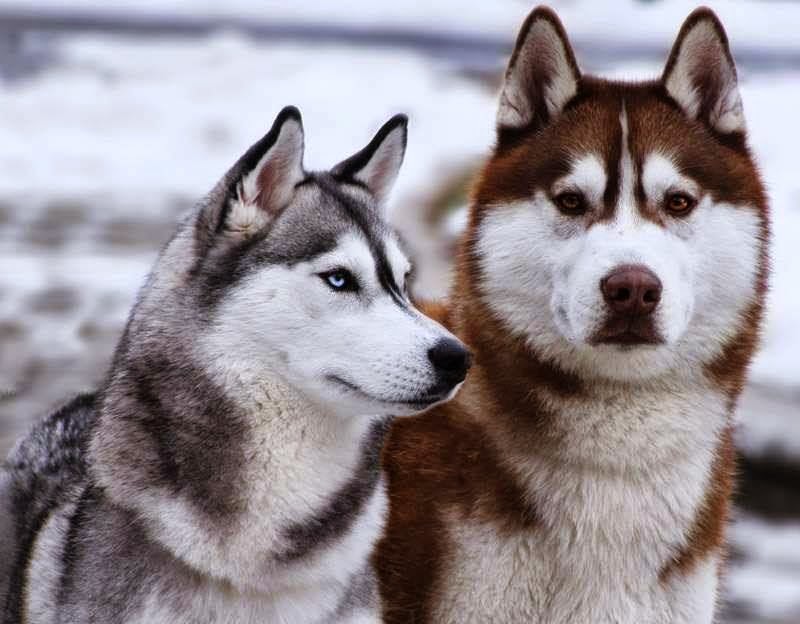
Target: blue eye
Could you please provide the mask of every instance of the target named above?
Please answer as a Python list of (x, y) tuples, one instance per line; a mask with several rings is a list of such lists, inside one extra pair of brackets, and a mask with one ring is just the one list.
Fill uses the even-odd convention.
[(346, 292), (344, 291), (354, 292), (358, 291), (358, 284), (354, 276), (350, 272), (345, 269), (341, 268), (319, 274), (319, 275), (332, 290), (339, 292)]

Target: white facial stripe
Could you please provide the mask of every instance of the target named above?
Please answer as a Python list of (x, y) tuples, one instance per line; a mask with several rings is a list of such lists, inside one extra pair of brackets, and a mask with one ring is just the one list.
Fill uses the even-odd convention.
[(598, 205), (602, 199), (607, 182), (607, 175), (602, 160), (595, 154), (590, 153), (573, 160), (571, 173), (556, 181), (553, 188), (555, 194), (571, 191), (580, 190), (592, 205)]
[(392, 237), (388, 237), (385, 241), (385, 249), (387, 260), (391, 268), (396, 283), (398, 287), (403, 288), (405, 277), (411, 267), (410, 262), (402, 251), (397, 241)]
[(626, 108), (623, 102), (622, 110), (620, 114), (621, 142), (619, 170), (620, 178), (620, 190), (617, 205), (617, 220), (621, 223), (627, 223), (637, 220), (636, 198), (634, 193), (636, 181), (636, 173), (633, 159), (629, 149), (629, 128)]
[(656, 152), (648, 155), (645, 159), (642, 174), (642, 182), (646, 196), (651, 201), (658, 201), (668, 192), (684, 192), (695, 198), (699, 197), (700, 189), (695, 182), (681, 173), (675, 164), (670, 158), (663, 154)]

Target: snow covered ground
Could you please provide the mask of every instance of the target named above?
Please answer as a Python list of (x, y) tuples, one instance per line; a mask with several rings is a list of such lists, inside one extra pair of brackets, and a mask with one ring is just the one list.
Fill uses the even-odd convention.
[[(99, 379), (137, 288), (175, 221), (270, 124), (282, 105), (296, 103), (305, 117), (308, 168), (328, 167), (364, 144), (387, 117), (402, 110), (411, 116), (408, 155), (393, 199), (398, 222), (412, 226), (422, 203), (446, 175), (480, 158), (492, 141), (495, 95), (485, 83), (465, 76), (455, 62), (398, 50), (258, 43), (228, 32), (202, 39), (123, 39), (101, 36), (66, 37), (50, 43), (56, 62), (32, 77), (0, 86), (0, 454), (31, 416)], [(780, 64), (774, 69), (757, 66), (742, 72), (742, 88), (751, 137), (771, 193), (774, 223), (773, 283), (764, 345), (752, 371), (760, 392), (782, 397), (779, 409), (754, 400), (743, 419), (742, 445), (760, 454), (780, 447), (789, 456), (800, 457), (800, 290), (796, 286), (800, 270), (800, 184), (793, 147), (800, 144), (800, 126), (795, 119), (800, 101), (800, 68)], [(510, 40), (530, 7), (529, 2), (484, 2), (467, 9), (460, 1), (299, 3), (253, 1), (117, 0), (113, 10), (127, 9), (365, 25), (377, 24), (489, 34)], [(800, 621), (800, 525), (779, 529), (749, 516), (737, 523), (733, 542), (744, 558), (734, 560), (727, 587), (744, 612), (784, 622)], [(647, 51), (668, 48), (680, 23), (694, 5), (684, 2), (610, 4), (577, 0), (556, 5), (570, 33), (590, 48), (593, 41), (612, 41)], [(775, 53), (784, 58), (800, 53), (800, 3), (725, 2), (713, 4), (727, 24), (734, 49)], [(617, 77), (655, 76), (661, 69), (647, 53), (640, 58), (622, 58), (593, 69)], [(105, 8), (99, 0), (46, 0), (37, 6)], [(0, 9), (13, 3), (0, 0)]]

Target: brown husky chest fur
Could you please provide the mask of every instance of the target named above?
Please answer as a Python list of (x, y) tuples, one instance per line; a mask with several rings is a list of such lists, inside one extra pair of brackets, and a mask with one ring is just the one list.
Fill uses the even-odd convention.
[(477, 180), (449, 303), (427, 310), (472, 347), (475, 362), (459, 395), (451, 402), (394, 425), (383, 455), (390, 489), (390, 521), (377, 555), (387, 622), (710, 622), (713, 617), (734, 469), (732, 415), (758, 340), (768, 276), (768, 213), (765, 193), (747, 145), (735, 70), (723, 27), (708, 9), (697, 10), (685, 21), (659, 81), (621, 84), (581, 75), (562, 25), (549, 9), (534, 10), (521, 29), (501, 93), (496, 147)]

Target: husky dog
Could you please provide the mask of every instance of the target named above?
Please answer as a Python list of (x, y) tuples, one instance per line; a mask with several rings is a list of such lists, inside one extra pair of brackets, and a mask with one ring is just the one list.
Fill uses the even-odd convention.
[(298, 110), (292, 107), (282, 110), (269, 133), (248, 150), (164, 248), (132, 311), (105, 384), (96, 396), (81, 396), (46, 420), (15, 447), (0, 478), (0, 543), (9, 550), (0, 562), (0, 597), (5, 596), (5, 623), (376, 622), (381, 619), (376, 579), (368, 558), (382, 529), (387, 501), (379, 461), (388, 415), (409, 415), (451, 397), (466, 374), (470, 355), (455, 337), (412, 307), (405, 286), (411, 266), (380, 212), (404, 157), (407, 118), (398, 115), (385, 124), (367, 147), (327, 172), (308, 173), (303, 169), (303, 131)]
[(732, 415), (758, 338), (768, 274), (768, 212), (765, 192), (748, 148), (735, 68), (722, 25), (708, 8), (695, 11), (683, 25), (660, 80), (635, 83), (612, 82), (581, 74), (561, 23), (552, 11), (539, 7), (524, 23), (506, 73), (499, 106), (497, 144), (477, 182), (449, 304), (438, 316), (473, 349), (476, 361), (457, 399), (423, 415), (395, 422), (384, 452), (390, 491), (390, 520), (377, 557), (388, 622), (595, 624), (709, 623), (713, 619), (733, 470)]

